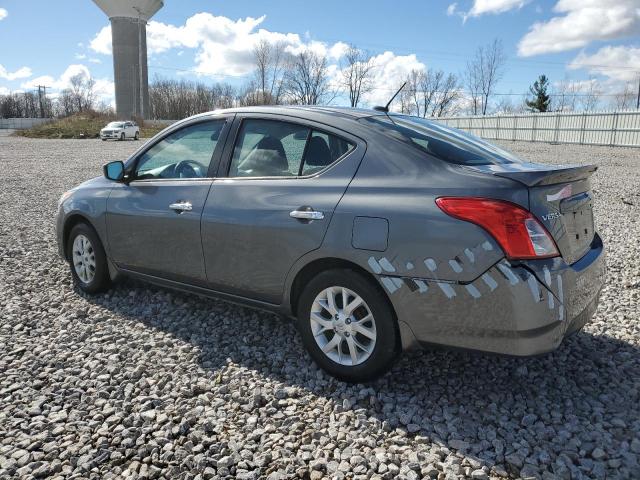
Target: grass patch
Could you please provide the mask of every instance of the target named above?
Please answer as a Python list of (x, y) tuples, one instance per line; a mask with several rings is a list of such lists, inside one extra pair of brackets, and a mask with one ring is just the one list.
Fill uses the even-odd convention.
[[(22, 130), (17, 130), (14, 135), (32, 138), (61, 139), (76, 139), (99, 138), (99, 132), (110, 122), (118, 119), (113, 116), (95, 112), (88, 112), (74, 115), (28, 129)], [(153, 124), (153, 121), (146, 121), (140, 128), (140, 136), (143, 138), (150, 138), (160, 131), (164, 129), (166, 125)]]

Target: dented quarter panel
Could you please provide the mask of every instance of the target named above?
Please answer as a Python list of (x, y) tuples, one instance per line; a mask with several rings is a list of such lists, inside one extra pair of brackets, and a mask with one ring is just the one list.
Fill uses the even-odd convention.
[[(483, 229), (473, 224), (454, 219), (440, 210), (434, 200), (441, 196), (489, 196), (507, 200), (527, 206), (528, 198), (526, 190), (514, 181), (495, 178), (479, 173), (471, 173), (460, 167), (437, 160), (404, 145), (389, 146), (387, 141), (369, 145), (365, 158), (336, 210), (331, 228), (335, 228), (334, 222), (345, 217), (344, 230), (358, 216), (373, 216), (387, 219), (389, 223), (388, 249), (374, 257), (383, 261), (378, 265), (386, 274), (467, 282), (476, 278), (503, 257), (503, 253), (490, 235)], [(375, 273), (376, 267), (369, 266), (367, 254), (367, 269)]]

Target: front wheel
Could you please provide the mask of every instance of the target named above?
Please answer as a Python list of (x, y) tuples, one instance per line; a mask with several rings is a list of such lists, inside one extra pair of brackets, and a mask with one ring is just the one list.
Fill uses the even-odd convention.
[(134, 140), (137, 141), (139, 140), (139, 133), (140, 132), (136, 131), (134, 136)]
[(125, 133), (121, 133), (120, 137), (120, 141), (124, 141), (125, 139)]
[(67, 243), (67, 256), (74, 281), (80, 289), (91, 294), (100, 292), (109, 288), (111, 284), (105, 251), (95, 231), (88, 225), (84, 223), (80, 223), (73, 227), (69, 235)]
[(341, 269), (323, 272), (314, 278), (303, 291), (299, 301), (298, 314), (298, 324), (302, 339), (311, 356), (319, 366), (335, 377), (348, 382), (363, 382), (375, 379), (389, 370), (398, 353), (399, 338), (394, 313), (384, 293), (375, 283), (366, 277), (352, 270)]

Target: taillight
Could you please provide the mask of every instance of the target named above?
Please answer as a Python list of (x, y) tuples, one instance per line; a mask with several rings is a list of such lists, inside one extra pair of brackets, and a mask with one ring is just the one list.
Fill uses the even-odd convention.
[(436, 203), (444, 212), (453, 217), (473, 223), (483, 228), (495, 238), (509, 259), (529, 259), (555, 257), (559, 255), (555, 242), (545, 228), (535, 217), (532, 213), (518, 205), (507, 201), (473, 197), (443, 197), (436, 199)]

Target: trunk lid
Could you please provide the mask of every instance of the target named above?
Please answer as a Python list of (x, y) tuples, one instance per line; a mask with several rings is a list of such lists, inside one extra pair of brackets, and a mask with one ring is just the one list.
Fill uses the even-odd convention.
[(593, 211), (593, 194), (591, 189), (590, 178), (598, 167), (592, 165), (560, 166), (529, 163), (509, 163), (497, 165), (486, 165), (470, 167), (488, 173), (520, 182), (529, 189), (529, 209), (545, 227), (553, 237), (562, 256), (568, 264), (572, 264), (581, 258), (589, 249), (595, 234)]

